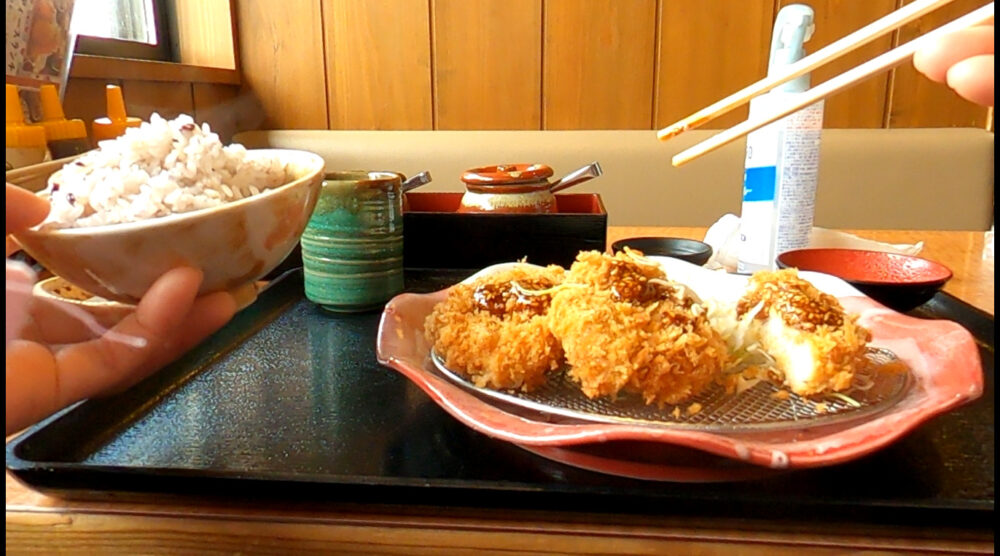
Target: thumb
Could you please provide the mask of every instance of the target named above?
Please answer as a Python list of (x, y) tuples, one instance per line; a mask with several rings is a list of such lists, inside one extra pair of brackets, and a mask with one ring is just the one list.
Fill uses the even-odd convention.
[(31, 291), (36, 278), (35, 273), (25, 264), (16, 261), (6, 260), (6, 338), (5, 345), (20, 336), (21, 331), (27, 323), (32, 295)]
[(48, 215), (50, 208), (49, 203), (44, 199), (22, 188), (8, 183), (6, 187), (6, 234), (15, 233), (40, 223)]

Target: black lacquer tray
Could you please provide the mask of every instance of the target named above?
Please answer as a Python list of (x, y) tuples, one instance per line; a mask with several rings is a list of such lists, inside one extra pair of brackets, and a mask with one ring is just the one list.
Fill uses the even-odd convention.
[[(844, 465), (776, 474), (753, 480), (700, 484), (638, 481), (590, 472), (556, 463), (468, 429), (443, 411), (405, 377), (376, 363), (374, 350), (379, 314), (338, 315), (325, 312), (303, 298), (301, 273), (295, 271), (277, 283), (210, 340), (152, 378), (113, 398), (85, 401), (33, 427), (7, 444), (7, 467), (22, 483), (64, 497), (89, 497), (120, 493), (167, 493), (360, 503), (417, 503), (421, 505), (768, 519), (959, 528), (992, 539), (994, 504), (994, 318), (943, 292), (910, 314), (927, 318), (946, 318), (961, 323), (977, 338), (985, 372), (985, 393), (978, 401), (935, 419), (887, 449)], [(418, 292), (436, 291), (468, 276), (472, 271), (407, 271), (407, 290)]]

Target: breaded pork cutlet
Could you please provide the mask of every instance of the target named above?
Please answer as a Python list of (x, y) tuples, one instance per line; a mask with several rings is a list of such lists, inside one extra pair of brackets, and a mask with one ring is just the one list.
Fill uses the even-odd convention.
[(800, 395), (812, 395), (830, 391), (837, 392), (850, 388), (855, 374), (867, 364), (866, 346), (871, 337), (869, 331), (856, 324), (856, 317), (847, 315), (836, 298), (820, 291), (809, 282), (799, 277), (795, 268), (776, 271), (763, 271), (755, 273), (750, 279), (747, 291), (738, 302), (736, 310), (739, 318), (754, 311), (756, 335), (762, 349), (774, 359), (777, 370), (783, 375), (785, 387)]
[(623, 390), (640, 393), (648, 404), (680, 403), (704, 390), (721, 372), (728, 361), (727, 346), (682, 286), (668, 281), (659, 266), (642, 258), (640, 252), (620, 253), (612, 256), (592, 251), (580, 253), (565, 277), (565, 285), (554, 295), (548, 315), (549, 327), (562, 343), (570, 369), (566, 372), (577, 382), (588, 397), (614, 396)]
[(557, 370), (563, 362), (563, 352), (559, 342), (550, 331), (546, 317), (552, 296), (549, 290), (561, 283), (565, 270), (557, 265), (543, 268), (526, 265), (518, 265), (468, 283), (458, 284), (449, 290), (447, 299), (436, 306), (425, 322), (425, 331), (435, 350), (448, 368), (463, 374), (479, 387), (529, 390), (545, 382), (547, 373)]

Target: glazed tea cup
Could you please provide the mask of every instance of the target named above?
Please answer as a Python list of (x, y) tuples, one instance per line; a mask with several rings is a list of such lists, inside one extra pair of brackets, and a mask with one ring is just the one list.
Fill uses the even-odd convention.
[(402, 175), (394, 172), (362, 171), (326, 173), (317, 204), (302, 236), (301, 243), (306, 297), (323, 308), (335, 312), (361, 312), (380, 308), (403, 288)]

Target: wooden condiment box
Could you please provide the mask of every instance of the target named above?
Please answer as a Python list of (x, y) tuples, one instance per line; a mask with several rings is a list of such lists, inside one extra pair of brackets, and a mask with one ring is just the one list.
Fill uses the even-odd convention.
[(557, 212), (553, 214), (457, 213), (463, 193), (427, 192), (405, 193), (403, 207), (404, 245), (404, 266), (408, 268), (479, 269), (493, 264), (524, 259), (537, 265), (558, 264), (568, 268), (580, 250), (606, 250), (607, 212), (598, 194), (556, 194)]

